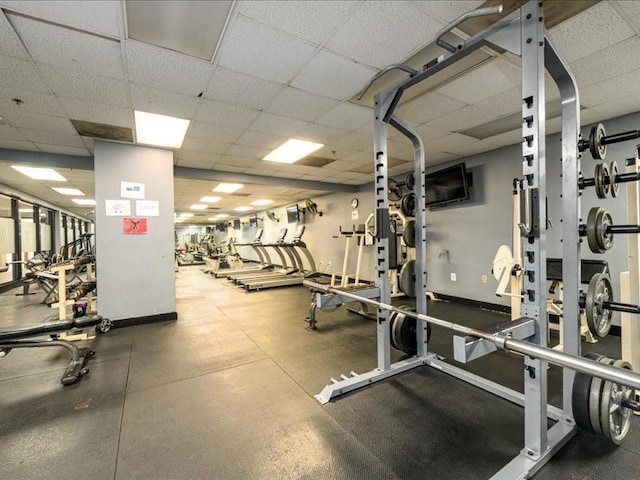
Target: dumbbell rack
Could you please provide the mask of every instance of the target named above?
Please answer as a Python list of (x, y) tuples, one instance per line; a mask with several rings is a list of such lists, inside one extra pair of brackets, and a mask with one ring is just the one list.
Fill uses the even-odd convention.
[[(322, 404), (338, 396), (423, 365), (428, 365), (524, 407), (524, 446), (520, 453), (491, 478), (498, 479), (525, 479), (538, 471), (576, 432), (572, 408), (572, 388), (576, 367), (563, 369), (563, 394), (562, 409), (549, 406), (547, 400), (547, 362), (556, 357), (571, 358), (571, 365), (587, 362), (580, 358), (579, 301), (580, 244), (579, 239), (580, 202), (578, 188), (580, 167), (579, 142), (580, 113), (578, 92), (574, 77), (545, 32), (542, 2), (531, 1), (456, 47), (444, 41), (443, 36), (467, 18), (498, 13), (502, 8), (490, 7), (465, 14), (440, 33), (437, 43), (449, 52), (418, 71), (404, 65), (394, 64), (382, 70), (369, 85), (389, 71), (399, 69), (409, 75), (375, 96), (374, 111), (374, 179), (377, 232), (376, 244), (376, 283), (380, 291), (377, 325), (377, 368), (364, 374), (352, 374), (326, 386), (316, 397)], [(462, 347), (462, 355), (469, 355), (469, 346), (489, 353), (505, 346), (508, 339), (529, 338), (526, 344), (545, 354), (524, 355), (524, 393), (515, 391), (442, 361), (427, 349), (427, 321), (449, 327), (455, 331), (467, 331), (461, 327), (427, 315), (426, 288), (426, 254), (425, 159), (423, 142), (417, 133), (394, 114), (405, 90), (430, 77), (483, 46), (487, 41), (522, 58), (523, 176), (525, 180), (522, 196), (525, 205), (521, 233), (524, 277), (522, 310), (523, 322), (512, 322), (512, 330), (502, 336), (454, 337), (454, 344)], [(389, 264), (389, 223), (387, 133), (389, 124), (412, 142), (414, 149), (414, 167), (416, 211), (416, 290), (417, 330), (417, 355), (391, 364), (390, 347), (389, 311), (398, 310), (390, 305)], [(562, 158), (563, 278), (564, 294), (563, 353), (547, 349), (548, 318), (546, 312), (546, 224), (545, 68), (559, 87), (562, 107)], [(548, 418), (558, 421), (548, 430)], [(589, 368), (593, 375), (597, 368), (590, 363)]]

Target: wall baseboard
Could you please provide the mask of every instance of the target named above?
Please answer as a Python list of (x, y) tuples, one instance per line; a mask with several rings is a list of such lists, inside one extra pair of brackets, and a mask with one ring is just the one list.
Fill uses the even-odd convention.
[(177, 312), (167, 312), (165, 313), (157, 314), (145, 316), (137, 317), (133, 317), (115, 320), (113, 322), (113, 328), (121, 328), (133, 326), (164, 322), (171, 321), (176, 321), (178, 318)]

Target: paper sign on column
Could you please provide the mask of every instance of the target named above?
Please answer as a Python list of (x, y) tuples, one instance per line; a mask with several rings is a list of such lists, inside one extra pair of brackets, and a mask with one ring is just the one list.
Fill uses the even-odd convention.
[(144, 199), (145, 195), (145, 183), (140, 183), (121, 181), (121, 197), (124, 198), (140, 199)]
[(106, 216), (127, 216), (131, 215), (131, 204), (129, 200), (105, 200)]
[(159, 216), (159, 202), (152, 200), (136, 200), (136, 216), (142, 217)]

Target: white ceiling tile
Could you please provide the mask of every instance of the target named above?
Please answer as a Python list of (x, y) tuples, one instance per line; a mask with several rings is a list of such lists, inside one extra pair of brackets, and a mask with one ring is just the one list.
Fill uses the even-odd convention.
[(521, 70), (505, 60), (496, 59), (484, 64), (483, 65), (437, 89), (438, 92), (447, 96), (470, 104), (475, 103), (511, 89), (515, 86), (520, 84)]
[(4, 139), (0, 139), (0, 148), (8, 149), (12, 149), (26, 151), (38, 151), (39, 149), (33, 143), (25, 141), (14, 140)]
[(288, 83), (312, 57), (315, 51), (315, 47), (297, 38), (285, 33), (255, 22), (240, 16), (228, 28), (222, 43), (218, 63), (233, 70), (267, 80), (282, 83)]
[(129, 78), (132, 82), (165, 90), (173, 91), (196, 97), (205, 91), (211, 79), (214, 67), (208, 62), (183, 54), (133, 41), (127, 39), (125, 43)]
[(347, 134), (347, 135), (336, 141), (334, 143), (339, 146), (343, 146), (358, 150), (367, 148), (371, 146), (373, 142), (373, 138), (356, 132), (351, 132)]
[(41, 63), (83, 71), (100, 76), (123, 78), (123, 72), (120, 45), (119, 41), (110, 40), (62, 27), (10, 14), (8, 17), (34, 61)]
[(86, 102), (79, 100), (73, 99), (59, 98), (64, 110), (71, 119), (87, 121), (122, 127), (132, 128), (134, 124), (132, 111), (129, 109), (101, 103)]
[(81, 156), (89, 156), (90, 154), (86, 147), (77, 147), (69, 146), (53, 145), (40, 143), (36, 143), (36, 145), (42, 152), (58, 154), (66, 155)]
[(323, 147), (314, 153), (314, 156), (325, 158), (339, 159), (343, 159), (357, 152), (359, 150), (345, 146), (340, 146), (333, 144), (328, 144)]
[(15, 57), (26, 60), (30, 59), (28, 53), (2, 10), (0, 10), (0, 54), (8, 56)]
[(315, 121), (316, 123), (330, 127), (348, 130), (357, 130), (372, 122), (373, 116), (373, 110), (348, 103), (342, 103), (337, 106)]
[(343, 161), (352, 165), (374, 164), (374, 158), (372, 154), (362, 152), (358, 152), (344, 158)]
[(245, 130), (235, 142), (236, 144), (256, 147), (269, 150), (272, 150), (286, 141), (285, 137), (274, 135), (269, 135), (257, 132)]
[(257, 119), (253, 122), (249, 128), (251, 130), (264, 133), (277, 135), (289, 138), (301, 131), (308, 125), (308, 122), (282, 117), (263, 112), (258, 115)]
[(589, 86), (634, 70), (640, 67), (640, 39), (637, 35), (578, 60), (571, 64), (571, 68), (581, 89)]
[[(230, 148), (231, 144), (209, 141), (209, 140), (191, 137), (187, 136), (185, 140), (183, 145), (183, 149), (188, 150), (194, 150), (198, 152), (202, 152), (220, 154), (224, 154)], [(186, 156), (189, 154), (181, 155), (182, 156)]]
[(473, 105), (469, 105), (439, 118), (433, 120), (428, 123), (430, 126), (447, 131), (460, 131), (489, 122), (498, 118), (498, 115), (481, 109)]
[(60, 134), (61, 133), (44, 130), (21, 129), (21, 132), (32, 142), (52, 145), (67, 146), (82, 148), (86, 148), (81, 138), (78, 134), (74, 135)]
[(47, 92), (47, 87), (41, 79), (36, 68), (32, 62), (0, 55), (0, 86), (5, 87), (38, 92)]
[[(182, 148), (176, 153), (176, 157), (178, 158), (195, 162), (197, 161), (203, 163), (208, 162), (209, 168), (215, 162), (221, 158), (222, 154), (204, 151), (192, 150), (187, 148)], [(203, 145), (200, 143), (196, 142), (199, 147)], [(223, 148), (219, 148), (219, 150), (227, 150)]]
[(9, 9), (48, 21), (65, 25), (95, 33), (118, 37), (120, 36), (119, 20), (122, 16), (122, 2), (110, 0), (92, 0), (88, 2), (53, 0), (4, 0), (0, 2)]
[(178, 157), (176, 161), (176, 165), (183, 167), (203, 169), (209, 169), (213, 166), (213, 162), (209, 158), (191, 159), (182, 158)]
[(279, 29), (306, 40), (319, 44), (324, 43), (345, 19), (351, 15), (361, 2), (355, 1), (333, 1), (329, 2), (313, 1), (270, 1), (261, 0), (257, 1), (244, 1), (237, 3), (240, 14)]
[(580, 111), (580, 122), (582, 126), (589, 125), (598, 122), (602, 119), (602, 115), (592, 108), (587, 108)]
[[(344, 171), (351, 170), (355, 166), (359, 166), (364, 164), (361, 162), (354, 162), (347, 159), (343, 160), (336, 160), (327, 166), (334, 170)], [(372, 162), (371, 158), (368, 159)]]
[(423, 123), (438, 118), (465, 106), (465, 103), (440, 94), (436, 92), (429, 93), (402, 105), (398, 109), (398, 116), (404, 120), (419, 123)]
[[(246, 167), (255, 166), (257, 160), (254, 158), (247, 158), (243, 156), (227, 155), (223, 155), (219, 161), (217, 165), (222, 165), (238, 167)], [(254, 174), (259, 174), (259, 172), (254, 169)], [(249, 148), (248, 146), (243, 148)]]
[(439, 129), (432, 126), (428, 124), (423, 124), (416, 127), (415, 129), (420, 136), (422, 140), (425, 145), (435, 141), (445, 136), (450, 132)]
[(635, 30), (636, 34), (640, 34), (640, 3), (636, 1), (618, 1), (614, 3), (614, 6), (623, 16)]
[(215, 142), (234, 143), (243, 132), (241, 129), (210, 124), (203, 122), (193, 121), (187, 134), (192, 137), (203, 138)]
[(92, 152), (94, 151), (94, 139), (90, 137), (87, 137), (83, 136), (81, 137), (84, 144), (89, 151)]
[[(522, 108), (522, 90), (521, 86), (518, 86), (476, 103), (475, 106), (483, 110), (499, 116), (506, 116), (515, 113), (521, 112)], [(547, 94), (547, 99), (551, 98)]]
[(125, 81), (117, 79), (97, 76), (42, 64), (36, 66), (42, 74), (43, 79), (53, 92), (58, 96), (93, 102), (104, 103), (119, 106), (128, 106), (129, 104), (127, 97), (127, 85)]
[(338, 129), (312, 123), (308, 125), (305, 129), (296, 134), (296, 138), (321, 143), (332, 143), (348, 134), (349, 131), (342, 129)]
[(375, 74), (375, 71), (323, 49), (318, 53), (292, 82), (292, 86), (317, 94), (341, 100), (351, 98), (360, 91)]
[(458, 155), (458, 152), (479, 141), (475, 138), (456, 133), (451, 133), (425, 145), (425, 150), (433, 155), (434, 152), (444, 152)]
[(490, 145), (494, 148), (496, 148), (508, 145), (521, 144), (522, 142), (522, 130), (519, 128), (508, 132), (503, 133), (484, 139), (483, 143)]
[(206, 122), (219, 125), (233, 127), (242, 129), (246, 128), (255, 120), (259, 113), (258, 111), (244, 108), (210, 100), (203, 100), (201, 107), (196, 116), (195, 119)]
[[(615, 101), (612, 101), (601, 104), (593, 108), (599, 117), (598, 120), (604, 120), (640, 111), (640, 96), (637, 92), (633, 94)], [(586, 118), (583, 124), (587, 122)], [(592, 119), (590, 123), (594, 123)]]
[[(4, 88), (0, 87), (0, 114), (7, 115), (11, 112), (17, 112), (32, 113), (46, 115), (61, 115), (61, 107), (54, 95), (26, 91), (15, 88)], [(19, 106), (12, 99), (18, 99), (23, 101)]]
[(634, 35), (633, 31), (612, 6), (609, 2), (601, 2), (549, 30), (549, 34), (560, 54), (565, 61), (572, 62), (617, 43)]
[(332, 108), (338, 105), (339, 101), (323, 97), (317, 96), (292, 87), (287, 87), (276, 96), (271, 104), (265, 111), (277, 115), (290, 118), (312, 122)]
[(207, 98), (260, 111), (269, 105), (279, 90), (283, 88), (281, 84), (270, 82), (238, 73), (222, 67), (217, 67), (214, 72), (212, 80), (204, 95)]
[(162, 115), (166, 115), (185, 119), (189, 119), (193, 118), (200, 103), (199, 98), (182, 94), (140, 85), (134, 83), (130, 83), (131, 101), (131, 105), (133, 109)]
[(0, 139), (11, 140), (15, 140), (26, 141), (27, 137), (18, 129), (7, 125), (0, 125)]
[(5, 120), (9, 125), (20, 128), (28, 128), (42, 130), (48, 130), (73, 135), (77, 133), (68, 118), (44, 115), (22, 112), (9, 112), (2, 115)]
[(374, 67), (381, 68), (389, 64), (403, 61), (416, 51), (431, 42), (444, 23), (429, 17), (413, 4), (409, 2), (405, 2), (374, 0), (365, 2), (347, 22), (341, 27), (339, 31), (327, 44), (327, 48), (345, 55), (354, 60)]
[(456, 19), (461, 15), (470, 11), (478, 7), (484, 3), (484, 0), (451, 0), (447, 1), (433, 0), (416, 0), (415, 3), (421, 10), (429, 16), (437, 18), (447, 23), (451, 22)]
[(236, 157), (240, 157), (257, 160), (257, 159), (261, 159), (269, 153), (269, 150), (255, 147), (240, 145), (232, 145), (225, 154)]
[(588, 87), (580, 90), (580, 100), (581, 104), (590, 107), (604, 104), (618, 100), (638, 93), (638, 86), (640, 83), (640, 68), (636, 70)]

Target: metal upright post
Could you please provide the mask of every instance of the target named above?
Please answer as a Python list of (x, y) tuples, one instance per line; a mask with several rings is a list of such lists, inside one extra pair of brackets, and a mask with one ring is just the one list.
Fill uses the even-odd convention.
[[(535, 344), (547, 347), (548, 319), (546, 311), (546, 193), (545, 148), (545, 75), (544, 52), (544, 26), (541, 3), (529, 2), (521, 8), (521, 28), (523, 115), (523, 174), (524, 178), (523, 201), (525, 214), (521, 220), (523, 245), (524, 295), (522, 307), (522, 316), (534, 319), (537, 325), (536, 332), (532, 340)], [(539, 457), (547, 450), (547, 363), (539, 359), (525, 357), (524, 387), (525, 397), (525, 443), (523, 451), (528, 457), (534, 459)]]
[[(376, 224), (376, 237), (375, 241), (376, 257), (376, 285), (379, 289), (381, 303), (389, 304), (391, 300), (389, 274), (389, 236), (396, 233), (390, 230), (388, 190), (387, 125), (384, 121), (383, 114), (387, 109), (389, 102), (388, 95), (379, 94), (375, 96), (374, 115), (374, 186), (375, 190), (374, 205)], [(377, 362), (379, 370), (385, 371), (390, 369), (390, 341), (389, 310), (377, 308)]]

